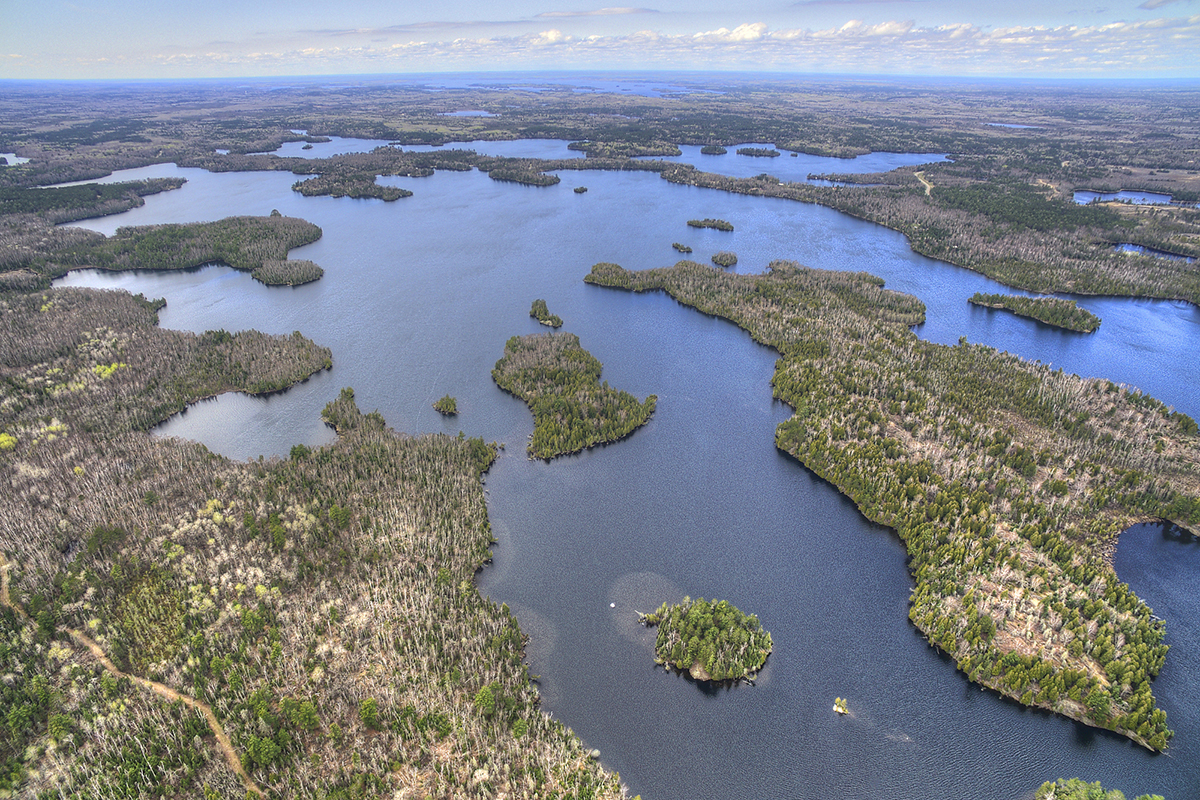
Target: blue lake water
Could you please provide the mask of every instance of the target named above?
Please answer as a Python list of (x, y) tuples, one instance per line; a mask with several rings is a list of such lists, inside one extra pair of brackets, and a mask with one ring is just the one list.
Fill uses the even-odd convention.
[(1164, 259), (1183, 261), (1187, 263), (1194, 263), (1196, 259), (1193, 257), (1169, 253), (1140, 245), (1127, 243), (1117, 244), (1115, 248), (1118, 252), (1142, 254)]
[[(235, 459), (287, 453), (293, 444), (330, 441), (318, 412), (344, 386), (353, 386), (363, 410), (378, 409), (394, 428), (412, 433), (461, 430), (507, 445), (486, 480), (496, 560), (477, 577), (483, 592), (513, 608), (531, 639), (527, 654), (549, 712), (572, 727), (632, 789), (648, 799), (751, 797), (1025, 798), (1044, 780), (1077, 775), (1127, 792), (1194, 798), (1200, 785), (1200, 704), (1194, 702), (1198, 657), (1195, 547), (1165, 548), (1132, 534), (1118, 550), (1118, 569), (1167, 621), (1173, 649), (1156, 689), (1178, 735), (1170, 754), (1156, 757), (1122, 739), (982, 693), (925, 642), (907, 620), (908, 577), (903, 546), (892, 532), (866, 522), (849, 501), (772, 446), (774, 428), (789, 412), (770, 395), (774, 354), (731, 325), (684, 308), (663, 295), (637, 295), (585, 285), (581, 279), (598, 260), (640, 270), (674, 263), (673, 240), (691, 245), (702, 262), (719, 249), (738, 252), (738, 271), (758, 272), (773, 258), (791, 258), (814, 267), (870, 271), (928, 304), (928, 321), (915, 330), (923, 338), (951, 345), (962, 336), (1083, 374), (1130, 383), (1195, 416), (1200, 415), (1200, 310), (1183, 303), (1080, 298), (1104, 323), (1088, 337), (968, 304), (972, 293), (1009, 291), (984, 277), (914, 254), (902, 235), (822, 207), (669, 184), (651, 173), (564, 172), (558, 186), (539, 188), (496, 182), (476, 171), (380, 180), (415, 192), (399, 202), (304, 197), (290, 190), (294, 175), (273, 173), (208, 173), (165, 165), (121, 173), (113, 181), (168, 174), (189, 178), (183, 189), (149, 197), (143, 208), (80, 224), (109, 234), (120, 225), (194, 221), (277, 210), (321, 225), (324, 238), (291, 254), (323, 265), (325, 278), (300, 288), (269, 288), (220, 265), (183, 273), (72, 273), (58, 284), (102, 286), (167, 297), (160, 324), (186, 330), (258, 328), (276, 334), (298, 330), (333, 349), (334, 368), (266, 400), (230, 394), (197, 405), (160, 427), (160, 434), (192, 437)], [(604, 380), (638, 395), (660, 397), (652, 422), (623, 442), (545, 464), (523, 456), (532, 420), (524, 404), (495, 387), (489, 373), (511, 335), (545, 331), (527, 315), (534, 298), (542, 298), (604, 365)], [(635, 613), (686, 595), (725, 598), (761, 618), (777, 645), (757, 685), (711, 691), (653, 666), (651, 634), (637, 626)], [(688, 228), (686, 219), (718, 216), (735, 224), (733, 233)], [(430, 405), (447, 392), (458, 399), (459, 417), (444, 419)], [(848, 698), (851, 717), (831, 713), (834, 696)]]
[(1114, 201), (1130, 203), (1136, 205), (1143, 205), (1170, 204), (1172, 199), (1171, 195), (1167, 194), (1141, 191), (1125, 190), (1117, 192), (1105, 193), (1086, 190), (1079, 190), (1074, 192), (1073, 200), (1078, 204), (1086, 204), (1097, 201), (1104, 202)]

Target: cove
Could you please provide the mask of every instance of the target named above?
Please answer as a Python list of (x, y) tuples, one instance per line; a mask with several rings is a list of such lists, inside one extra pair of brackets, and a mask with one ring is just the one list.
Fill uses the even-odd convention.
[[(1098, 333), (1086, 338), (968, 306), (971, 293), (1007, 291), (982, 276), (916, 255), (901, 235), (821, 207), (679, 186), (639, 173), (563, 172), (560, 185), (543, 189), (498, 183), (477, 172), (385, 179), (416, 193), (398, 202), (303, 197), (289, 189), (295, 176), (266, 173), (213, 173), (159, 166), (120, 175), (179, 174), (190, 180), (182, 189), (150, 197), (143, 208), (84, 224), (109, 233), (122, 224), (192, 221), (277, 209), (321, 225), (324, 238), (291, 254), (323, 265), (325, 278), (300, 288), (269, 288), (223, 266), (170, 274), (71, 274), (59, 284), (104, 285), (168, 298), (161, 324), (188, 330), (256, 328), (277, 334), (298, 330), (334, 351), (334, 368), (281, 395), (261, 400), (229, 395), (196, 406), (162, 427), (237, 458), (279, 454), (330, 435), (319, 420), (320, 407), (350, 385), (364, 411), (377, 408), (397, 431), (467, 433), (507, 445), (486, 479), (496, 560), (477, 577), (483, 592), (513, 608), (531, 639), (527, 654), (548, 711), (572, 727), (635, 792), (649, 798), (801, 797), (1024, 797), (1044, 780), (1077, 775), (1127, 792), (1186, 797), (1200, 782), (1200, 710), (1166, 680), (1170, 670), (1195, 683), (1195, 654), (1181, 637), (1156, 688), (1177, 735), (1168, 756), (1154, 756), (1125, 740), (1007, 702), (972, 685), (907, 623), (908, 575), (903, 547), (893, 532), (868, 523), (847, 499), (773, 447), (774, 427), (789, 414), (769, 393), (774, 354), (730, 324), (682, 307), (663, 295), (634, 295), (584, 285), (582, 278), (597, 260), (641, 270), (675, 262), (672, 240), (690, 244), (698, 261), (723, 248), (739, 253), (738, 269), (755, 273), (780, 256), (823, 268), (866, 270), (928, 304), (920, 337), (951, 345), (963, 336), (1076, 372), (1131, 383), (1196, 416), (1200, 314), (1188, 304), (1087, 298), (1081, 303), (1105, 320)], [(546, 464), (525, 459), (524, 442), (533, 424), (525, 405), (494, 386), (489, 373), (509, 336), (543, 331), (527, 312), (540, 296), (604, 365), (603, 379), (640, 397), (658, 394), (656, 416), (626, 441)], [(725, 598), (761, 619), (776, 645), (757, 685), (712, 691), (652, 665), (652, 634), (637, 627), (634, 614), (686, 595)], [(689, 229), (687, 218), (730, 219), (734, 233)], [(430, 406), (447, 392), (458, 399), (459, 417), (445, 420)], [(1184, 636), (1197, 617), (1167, 613), (1168, 636)], [(842, 719), (830, 709), (834, 696), (847, 698), (852, 715)], [(1148, 587), (1184, 576), (1147, 576)]]

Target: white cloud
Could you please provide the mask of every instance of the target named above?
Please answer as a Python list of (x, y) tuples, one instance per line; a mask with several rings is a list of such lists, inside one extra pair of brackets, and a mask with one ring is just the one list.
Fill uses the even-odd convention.
[(748, 42), (761, 40), (767, 32), (767, 26), (761, 22), (751, 24), (742, 24), (731, 30), (724, 27), (716, 30), (694, 34), (693, 38), (698, 41), (721, 42)]
[[(1198, 75), (1195, 54), (1200, 51), (1200, 20), (1200, 16), (1085, 26), (1018, 26), (990, 29), (963, 23), (924, 28), (907, 19), (871, 24), (856, 20), (833, 28), (773, 30), (760, 21), (684, 35), (645, 30), (623, 35), (571, 36), (556, 28), (512, 36), (480, 35), (422, 41), (378, 42), (325, 38), (298, 40), (294, 46), (252, 44), (166, 53), (103, 62), (87, 58), (71, 62), (76, 73), (119, 77), (209, 75), (296, 74), (537, 68), (646, 69), (741, 69), (816, 72), (913, 74), (1114, 77)], [(32, 74), (46, 71), (46, 57), (23, 58)]]

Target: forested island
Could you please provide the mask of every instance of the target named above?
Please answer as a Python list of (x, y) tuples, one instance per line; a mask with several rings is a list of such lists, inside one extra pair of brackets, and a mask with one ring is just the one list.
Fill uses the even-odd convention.
[(557, 328), (563, 326), (563, 320), (557, 315), (551, 314), (548, 309), (547, 302), (543, 299), (536, 299), (531, 306), (530, 316), (536, 319), (542, 324), (552, 328)]
[(729, 232), (734, 230), (733, 225), (727, 221), (713, 218), (705, 218), (703, 219), (694, 219), (688, 220), (687, 224), (691, 227), (699, 228), (703, 229), (706, 228)]
[(1044, 323), (1069, 330), (1086, 333), (1091, 333), (1099, 328), (1101, 320), (1089, 311), (1079, 307), (1076, 301), (1050, 297), (1038, 297), (1034, 298), (1011, 295), (976, 293), (968, 300), (972, 304), (994, 309), (1006, 310), (1016, 315), (1031, 318)]
[(1150, 684), (1166, 657), (1162, 623), (1116, 576), (1106, 556), (1119, 532), (1138, 520), (1165, 519), (1200, 529), (1200, 438), (1195, 421), (1151, 398), (1098, 379), (1084, 379), (964, 341), (954, 348), (921, 341), (908, 328), (924, 320), (924, 305), (914, 297), (884, 290), (880, 280), (864, 273), (821, 272), (778, 261), (764, 275), (736, 275), (684, 260), (671, 268), (632, 273), (610, 263), (595, 264), (586, 282), (634, 291), (660, 290), (703, 312), (729, 319), (781, 353), (772, 382), (775, 395), (796, 412), (777, 428), (776, 445), (852, 498), (867, 518), (895, 529), (907, 546), (914, 581), (909, 618), (973, 680), (1019, 701), (1119, 732), (1145, 746), (1162, 751), (1171, 737), (1164, 712), (1156, 707)]
[(743, 147), (736, 150), (736, 154), (754, 157), (766, 157), (771, 158), (781, 156), (781, 152), (773, 148)]
[(527, 448), (531, 457), (549, 459), (624, 438), (649, 420), (655, 409), (657, 396), (651, 395), (644, 401), (600, 382), (601, 363), (581, 347), (578, 336), (567, 333), (512, 337), (506, 344), (504, 356), (497, 362), (492, 374), (497, 385), (525, 401), (534, 415), (535, 426)]
[(738, 260), (736, 254), (731, 251), (719, 251), (711, 257), (712, 263), (718, 267), (727, 268), (736, 265)]
[(726, 601), (685, 598), (681, 603), (670, 605), (665, 603), (655, 612), (643, 615), (642, 622), (648, 627), (659, 627), (655, 648), (655, 661), (689, 673), (696, 680), (721, 682), (752, 678), (763, 666), (773, 647), (771, 635), (763, 629), (756, 615), (747, 615)]

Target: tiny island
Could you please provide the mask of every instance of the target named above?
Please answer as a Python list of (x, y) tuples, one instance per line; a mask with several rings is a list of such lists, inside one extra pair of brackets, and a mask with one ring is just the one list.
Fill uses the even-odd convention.
[(766, 157), (771, 158), (781, 156), (781, 152), (773, 148), (744, 147), (736, 150), (737, 155), (741, 155), (755, 157)]
[(1101, 322), (1100, 318), (1077, 305), (1076, 301), (1050, 297), (1029, 297), (1014, 295), (976, 293), (968, 300), (972, 304), (989, 308), (1007, 311), (1019, 316), (1031, 318), (1048, 325), (1083, 333), (1091, 333), (1098, 329)]
[(736, 265), (738, 260), (736, 254), (730, 251), (720, 251), (713, 255), (711, 259), (713, 264), (719, 267), (726, 268)]
[(458, 413), (456, 399), (452, 396), (447, 394), (432, 404), (434, 409), (444, 416), (454, 416)]
[(673, 242), (672, 246), (676, 251), (684, 254), (688, 254), (694, 252), (690, 246), (677, 242)]
[(531, 457), (549, 459), (622, 439), (647, 422), (655, 409), (657, 397), (650, 394), (645, 401), (600, 382), (602, 364), (582, 347), (576, 334), (549, 333), (509, 338), (504, 355), (496, 364), (491, 376), (501, 388), (525, 401), (534, 415), (535, 425), (527, 450)]
[(701, 220), (694, 219), (688, 220), (687, 224), (691, 227), (700, 228), (709, 228), (729, 232), (734, 231), (734, 226), (725, 220), (713, 218), (699, 219)]
[(535, 318), (542, 324), (553, 328), (557, 328), (563, 326), (563, 321), (558, 315), (554, 315), (549, 312), (547, 304), (544, 299), (536, 299), (533, 303), (530, 312), (530, 316)]
[(689, 673), (692, 678), (701, 681), (728, 681), (749, 680), (761, 669), (772, 649), (771, 635), (763, 629), (756, 615), (747, 615), (725, 600), (685, 599), (676, 605), (663, 604), (656, 612), (640, 616), (646, 627), (658, 626), (659, 630), (655, 645), (655, 661)]
[(723, 155), (727, 153), (727, 149), (725, 147), (718, 145), (707, 145), (702, 147), (700, 151), (702, 155)]

